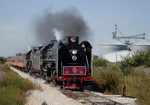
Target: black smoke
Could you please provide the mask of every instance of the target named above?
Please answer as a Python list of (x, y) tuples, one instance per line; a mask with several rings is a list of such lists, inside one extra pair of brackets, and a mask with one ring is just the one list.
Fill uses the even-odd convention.
[[(44, 44), (45, 44), (51, 41), (56, 39), (56, 36), (60, 38), (63, 38), (65, 36), (78, 36), (80, 37), (80, 41), (85, 40), (87, 40), (89, 33), (89, 28), (86, 23), (82, 16), (80, 15), (79, 11), (75, 8), (72, 7), (72, 8), (61, 10), (63, 11), (53, 13), (53, 12), (47, 9), (48, 10), (45, 10), (43, 15), (37, 18), (36, 19), (34, 22), (35, 26), (36, 38), (39, 43)], [(59, 33), (59, 35), (55, 35)]]

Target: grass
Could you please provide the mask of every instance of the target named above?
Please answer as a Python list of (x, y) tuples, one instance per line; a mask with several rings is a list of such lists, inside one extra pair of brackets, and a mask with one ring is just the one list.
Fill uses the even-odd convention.
[(4, 66), (3, 71), (5, 71), (5, 76), (4, 74), (5, 80), (1, 83), (0, 88), (0, 105), (24, 105), (26, 102), (25, 95), (26, 97), (26, 91), (34, 88), (33, 84), (28, 80), (26, 79), (21, 78), (18, 74), (10, 70), (6, 67), (5, 68)]
[[(95, 89), (104, 92), (104, 94), (121, 94), (121, 96), (123, 92), (122, 92), (124, 84), (124, 76), (125, 76), (126, 94), (126, 96), (130, 96), (138, 98), (137, 99), (137, 103), (140, 105), (150, 105), (150, 73), (149, 75), (144, 73), (144, 71), (137, 71), (133, 68), (142, 65), (148, 67), (149, 63), (147, 63), (146, 62), (146, 61), (141, 60), (146, 63), (142, 63), (140, 63), (140, 61), (141, 55), (139, 54), (139, 59), (137, 55), (133, 58), (129, 58), (132, 59), (132, 63), (129, 63), (128, 61), (124, 61), (119, 63), (112, 63), (107, 61), (107, 64), (103, 64), (106, 66), (102, 66), (94, 65), (93, 68), (93, 84)], [(122, 64), (126, 64), (124, 63), (128, 63), (125, 67), (125, 73), (123, 74), (121, 70), (121, 68)], [(143, 55), (142, 57), (144, 57), (147, 61), (148, 62), (150, 62), (148, 59), (150, 58), (149, 54), (145, 54), (148, 58), (146, 59)], [(132, 65), (136, 65), (137, 66), (132, 66)], [(136, 64), (133, 63), (134, 61)], [(129, 60), (128, 58), (127, 60)]]

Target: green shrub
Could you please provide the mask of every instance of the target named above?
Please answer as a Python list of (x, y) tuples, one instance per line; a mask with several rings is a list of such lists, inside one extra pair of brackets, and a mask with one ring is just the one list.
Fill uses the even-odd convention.
[(102, 58), (98, 58), (94, 57), (93, 60), (93, 65), (98, 67), (99, 66), (107, 66), (107, 60), (106, 60)]
[(142, 50), (140, 51), (135, 52), (132, 56), (133, 57), (126, 56), (128, 57), (123, 58), (123, 61), (121, 62), (123, 66), (129, 67), (128, 66), (136, 67), (142, 65), (144, 65), (146, 67), (150, 67), (150, 50), (148, 49), (143, 51)]

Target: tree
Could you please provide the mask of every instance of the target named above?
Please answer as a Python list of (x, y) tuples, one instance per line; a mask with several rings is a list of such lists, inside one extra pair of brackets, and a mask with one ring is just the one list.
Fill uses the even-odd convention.
[(0, 58), (0, 63), (4, 64), (7, 60), (5, 59), (7, 58), (1, 57)]

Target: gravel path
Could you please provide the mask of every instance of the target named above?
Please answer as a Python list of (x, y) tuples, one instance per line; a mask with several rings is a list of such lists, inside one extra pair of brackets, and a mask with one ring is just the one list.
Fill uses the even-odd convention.
[(133, 98), (123, 97), (120, 95), (105, 95), (101, 93), (94, 92), (90, 92), (93, 93), (104, 98), (104, 99), (116, 101), (115, 102), (122, 104), (120, 105), (136, 105), (136, 98)]
[[(18, 73), (21, 77), (31, 80), (32, 82), (38, 85), (43, 89), (42, 91), (38, 90), (31, 90), (27, 92), (27, 94), (31, 94), (27, 97), (27, 101), (26, 105), (43, 105), (41, 104), (46, 105), (82, 105), (82, 104), (71, 98), (69, 98), (60, 92), (59, 93), (58, 88), (54, 87), (49, 84), (45, 84), (37, 79), (34, 78), (20, 71), (16, 70), (16, 69), (11, 67), (11, 69)], [(44, 101), (47, 104), (43, 104)]]

